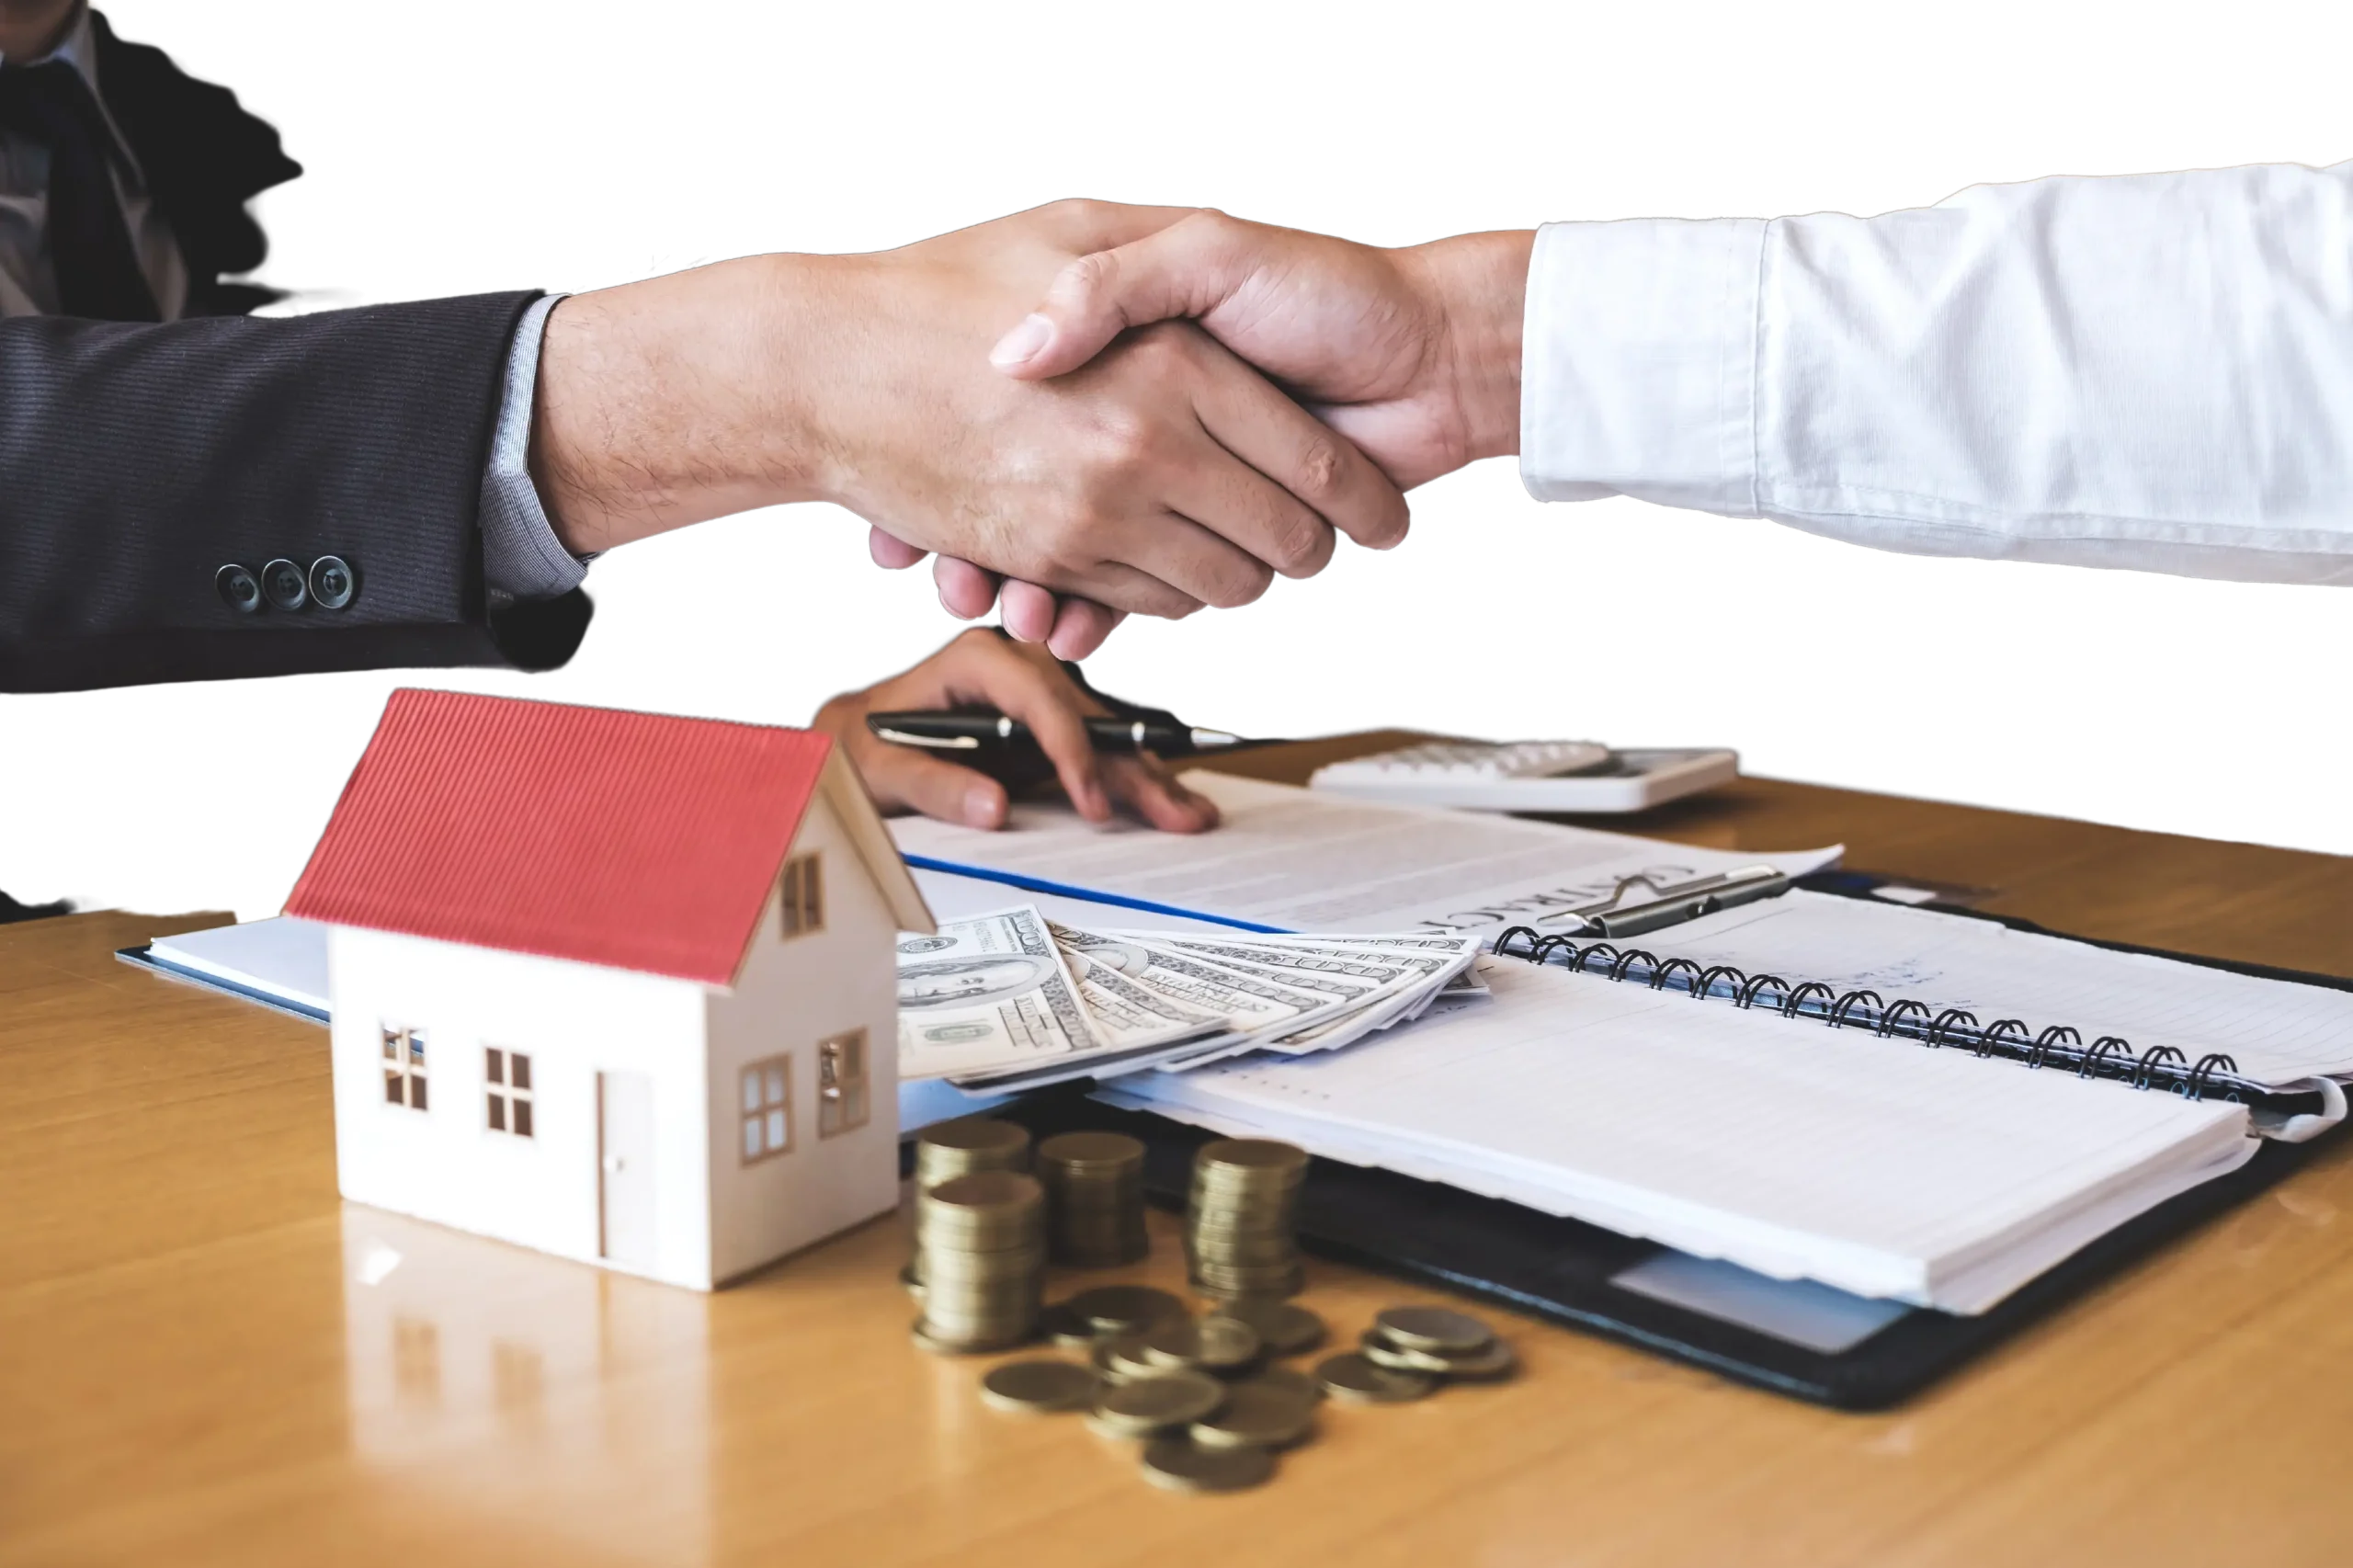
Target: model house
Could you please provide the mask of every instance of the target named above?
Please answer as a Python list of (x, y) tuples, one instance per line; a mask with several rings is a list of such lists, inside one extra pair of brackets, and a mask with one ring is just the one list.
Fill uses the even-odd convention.
[(826, 737), (810, 732), (442, 692), (395, 692), (286, 908), (327, 925), (339, 1188), (347, 1199), (669, 1282), (705, 1290), (896, 1206), (895, 932), (932, 930), (929, 914), (855, 775)]

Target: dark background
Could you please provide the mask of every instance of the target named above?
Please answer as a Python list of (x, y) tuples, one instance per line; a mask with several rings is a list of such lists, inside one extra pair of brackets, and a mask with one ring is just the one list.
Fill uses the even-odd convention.
[[(1740, 101), (1672, 108), (1602, 84), (1572, 107), (1493, 85), (1425, 102), (1394, 89), (1311, 105), (1245, 74), (1222, 94), (1124, 89), (1005, 41), (938, 85), (887, 51), (770, 36), (721, 9), (686, 9), (623, 36), (545, 16), (520, 31), (495, 8), (390, 26), (323, 25), (321, 9), (206, 9), (122, 2), (126, 28), (159, 36), (283, 116), (312, 177), (276, 200), (281, 277), (348, 285), (365, 297), (608, 282), (710, 251), (867, 250), (1068, 193), (1181, 199), (1391, 243), (1579, 213), (1771, 212), (1929, 203), (1973, 177), (2245, 158), (2274, 148), (2115, 143), (1960, 124), (1939, 147), (1763, 124)], [(2343, 655), (2346, 595), (1879, 556), (1765, 524), (1694, 517), (1624, 502), (1597, 508), (1529, 507), (1509, 464), (1490, 464), (1420, 492), (1408, 549), (1384, 556), (1346, 549), (1327, 578), (1282, 586), (1255, 609), (1127, 628), (1091, 665), (1096, 682), (1265, 735), (1397, 720), (1465, 730), (1740, 744), (1756, 767), (2251, 838), (2346, 846), (2353, 835), (2332, 710)], [(0, 717), (14, 796), (0, 833), (0, 882), (35, 895), (78, 888), (133, 904), (278, 904), (382, 699), (381, 679), (9, 703)], [(904, 664), (952, 631), (924, 574), (877, 574), (852, 517), (802, 507), (651, 540), (597, 567), (606, 610), (585, 661), (560, 680), (517, 680), (512, 689), (797, 722), (832, 688)]]

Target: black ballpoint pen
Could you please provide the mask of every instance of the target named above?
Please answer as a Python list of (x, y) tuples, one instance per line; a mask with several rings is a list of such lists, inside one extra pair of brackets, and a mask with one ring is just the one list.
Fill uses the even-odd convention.
[[(1028, 724), (993, 710), (879, 711), (867, 716), (867, 726), (879, 739), (897, 744), (945, 752), (984, 754), (1039, 750)], [(1129, 753), (1147, 750), (1166, 757), (1256, 744), (1232, 733), (1159, 720), (1090, 717), (1085, 720), (1094, 751), (1100, 753)]]

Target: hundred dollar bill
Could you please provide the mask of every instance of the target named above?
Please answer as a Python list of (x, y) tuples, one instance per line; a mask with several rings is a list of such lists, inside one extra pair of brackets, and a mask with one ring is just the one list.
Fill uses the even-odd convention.
[(960, 1087), (997, 1091), (1025, 1090), (1079, 1077), (1108, 1077), (1153, 1065), (1171, 1055), (1233, 1038), (1223, 1018), (1187, 1008), (1131, 981), (1114, 970), (1066, 950), (1063, 957), (1074, 975), (1097, 1043), (1092, 1050), (961, 1074), (950, 1080)]
[(1335, 999), (1331, 993), (1290, 985), (1266, 975), (1177, 950), (1164, 938), (1135, 934), (1112, 935), (1086, 931), (1053, 924), (1053, 935), (1065, 948), (1185, 1006), (1222, 1017), (1233, 1029), (1252, 1034), (1279, 1028), (1296, 1027), (1333, 1009)]
[(934, 937), (902, 936), (898, 945), (900, 1076), (904, 1079), (965, 1075), (1093, 1050), (1097, 1042), (1073, 977), (1039, 910), (1025, 905), (947, 922)]

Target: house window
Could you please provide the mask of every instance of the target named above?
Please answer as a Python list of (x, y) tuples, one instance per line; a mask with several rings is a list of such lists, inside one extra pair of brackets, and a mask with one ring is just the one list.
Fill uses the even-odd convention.
[(427, 1110), (426, 1034), (422, 1029), (381, 1028), (382, 1055), (386, 1103), (422, 1111)]
[(780, 1055), (745, 1065), (740, 1072), (741, 1163), (749, 1165), (790, 1152), (792, 1143), (790, 1056)]
[(782, 936), (787, 939), (822, 929), (824, 921), (821, 855), (814, 851), (788, 858), (780, 880), (780, 916)]
[(485, 1047), (486, 1114), (489, 1129), (525, 1138), (533, 1137), (533, 1113), (531, 1057), (525, 1053)]
[(865, 1125), (869, 1117), (868, 1034), (861, 1028), (823, 1040), (818, 1046), (819, 1079), (819, 1133), (822, 1139)]

